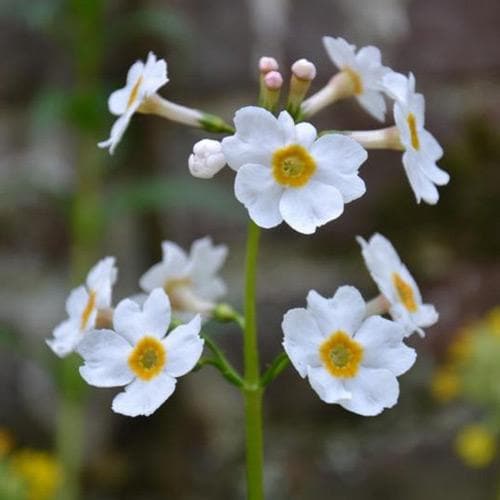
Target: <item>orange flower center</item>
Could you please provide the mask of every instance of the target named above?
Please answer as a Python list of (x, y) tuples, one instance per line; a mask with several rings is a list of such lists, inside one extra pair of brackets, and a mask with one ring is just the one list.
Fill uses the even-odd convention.
[(319, 350), (320, 358), (328, 372), (333, 376), (339, 378), (352, 378), (357, 374), (363, 355), (363, 347), (343, 331), (339, 330), (331, 334), (329, 338), (324, 341), (320, 346)]
[(353, 92), (355, 95), (359, 95), (363, 93), (363, 86), (361, 77), (359, 73), (348, 67), (347, 67), (342, 70), (349, 76), (353, 87)]
[(417, 130), (417, 127), (415, 115), (413, 113), (409, 113), (407, 117), (407, 121), (410, 132), (411, 142), (412, 146), (415, 150), (419, 150), (420, 148), (420, 142)]
[(137, 80), (133, 87), (132, 87), (127, 104), (127, 110), (130, 108), (135, 101), (137, 99), (140, 87), (143, 81), (143, 76), (141, 75)]
[(407, 310), (412, 313), (417, 311), (417, 304), (415, 298), (414, 292), (410, 284), (403, 280), (398, 273), (393, 273), (392, 278), (393, 284), (399, 297), (399, 298)]
[(140, 380), (148, 381), (160, 374), (166, 364), (167, 354), (165, 347), (163, 345), (156, 337), (146, 336), (139, 341), (130, 355), (128, 361), (129, 367)]
[(81, 322), (80, 329), (85, 330), (88, 324), (91, 315), (95, 307), (96, 303), (96, 293), (94, 290), (90, 290), (87, 302), (82, 314), (81, 318)]
[(301, 187), (307, 184), (307, 183), (316, 170), (316, 165), (315, 161), (305, 148), (297, 144), (294, 144), (278, 149), (274, 153), (272, 159), (272, 169), (275, 180), (280, 184), (287, 187)]

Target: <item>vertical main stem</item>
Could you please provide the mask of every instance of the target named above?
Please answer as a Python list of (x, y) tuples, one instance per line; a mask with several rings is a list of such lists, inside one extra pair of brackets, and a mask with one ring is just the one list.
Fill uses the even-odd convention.
[(246, 263), (245, 300), (244, 362), (244, 378), (245, 382), (244, 389), (245, 411), (246, 447), (247, 486), (247, 500), (263, 500), (263, 434), (262, 401), (263, 390), (260, 385), (260, 373), (258, 343), (257, 338), (255, 293), (256, 289), (256, 271), (260, 228), (250, 220), (248, 228)]

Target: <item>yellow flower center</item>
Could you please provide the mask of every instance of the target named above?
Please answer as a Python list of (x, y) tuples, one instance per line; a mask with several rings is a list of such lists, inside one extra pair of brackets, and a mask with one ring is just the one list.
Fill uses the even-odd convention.
[(407, 310), (412, 313), (417, 311), (417, 304), (415, 298), (414, 292), (410, 284), (403, 280), (398, 273), (393, 273), (392, 278), (393, 284), (399, 297), (399, 298)]
[(127, 104), (127, 110), (130, 108), (137, 98), (138, 97), (139, 89), (143, 81), (143, 76), (141, 75), (137, 80), (131, 90)]
[(412, 145), (415, 150), (419, 150), (420, 148), (420, 142), (419, 137), (417, 131), (417, 127), (415, 115), (413, 113), (409, 113), (407, 117), (407, 121), (410, 132), (411, 142)]
[(85, 330), (88, 324), (91, 315), (95, 307), (96, 303), (96, 293), (94, 290), (90, 290), (87, 302), (81, 317), (81, 330)]
[(315, 161), (305, 148), (297, 144), (294, 144), (278, 149), (274, 153), (272, 159), (272, 164), (273, 176), (278, 183), (284, 186), (297, 188), (306, 185), (309, 180), (316, 170), (316, 165)]
[(351, 81), (353, 89), (353, 93), (356, 95), (359, 95), (363, 93), (363, 86), (361, 77), (359, 73), (348, 67), (347, 67), (342, 70), (349, 76), (349, 77)]
[(355, 376), (358, 371), (363, 354), (363, 349), (361, 345), (344, 332), (339, 330), (331, 334), (329, 338), (322, 343), (319, 349), (320, 358), (328, 372), (333, 376), (339, 378), (351, 378)]
[(140, 380), (148, 381), (160, 374), (166, 364), (167, 354), (166, 350), (162, 343), (157, 338), (146, 336), (139, 341), (130, 355), (128, 361), (129, 367)]

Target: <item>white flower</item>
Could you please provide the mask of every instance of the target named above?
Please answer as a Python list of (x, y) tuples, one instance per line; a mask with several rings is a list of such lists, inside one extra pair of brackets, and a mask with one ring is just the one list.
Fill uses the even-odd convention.
[(390, 304), (389, 311), (394, 320), (402, 324), (408, 336), (415, 331), (423, 336), (422, 327), (429, 327), (438, 321), (438, 314), (433, 305), (422, 303), (422, 298), (418, 286), (406, 267), (401, 261), (390, 241), (376, 232), (367, 243), (363, 238), (358, 236), (357, 240), (361, 246), (364, 259), (369, 272), (376, 283), (380, 291)]
[(189, 157), (188, 163), (190, 172), (194, 177), (207, 179), (211, 178), (221, 170), (226, 164), (225, 156), (222, 151), (222, 146), (220, 142), (216, 140), (204, 139), (197, 142), (193, 147), (193, 152)]
[(270, 228), (279, 225), (283, 220), (295, 230), (305, 234), (315, 233), (316, 228), (340, 216), (346, 203), (358, 198), (365, 193), (365, 184), (358, 176), (358, 169), (367, 157), (366, 151), (352, 139), (338, 134), (328, 134), (317, 139), (316, 129), (309, 123), (295, 124), (291, 116), (284, 110), (277, 119), (270, 112), (258, 107), (246, 107), (237, 111), (234, 119), (236, 134), (222, 140), (223, 152), (230, 167), (237, 171), (235, 182), (235, 196), (248, 210), (251, 218), (259, 227)]
[(425, 100), (423, 95), (415, 92), (415, 78), (411, 73), (408, 78), (401, 74), (392, 72), (384, 77), (383, 82), (388, 94), (395, 99), (394, 108), (394, 118), (399, 134), (401, 143), (405, 150), (402, 160), (409, 181), (418, 202), (422, 199), (429, 204), (437, 203), (439, 195), (436, 185), (440, 186), (449, 183), (449, 174), (435, 164), (443, 156), (443, 150), (432, 134), (425, 129)]
[(374, 117), (380, 121), (384, 121), (386, 110), (386, 104), (382, 92), (382, 79), (384, 75), (388, 73), (390, 69), (382, 65), (380, 50), (373, 46), (368, 46), (361, 48), (356, 54), (356, 47), (346, 42), (343, 38), (323, 37), (323, 42), (329, 56), (332, 61), (342, 72), (350, 77), (353, 92), (361, 106)]
[(175, 315), (180, 318), (187, 319), (192, 317), (194, 313), (209, 314), (215, 306), (215, 301), (225, 294), (226, 288), (224, 281), (217, 275), (225, 260), (227, 253), (227, 247), (223, 245), (214, 246), (209, 236), (193, 242), (189, 255), (175, 243), (166, 240), (162, 245), (163, 257), (161, 262), (156, 264), (140, 278), (140, 286), (145, 292), (149, 292), (156, 288), (163, 288), (169, 297)]
[(290, 310), (285, 314), (282, 325), (284, 336), (283, 346), (295, 368), (303, 378), (307, 376), (312, 387), (324, 402), (338, 404), (355, 413), (366, 416), (376, 415), (396, 404), (399, 394), (399, 385), (396, 377), (404, 373), (413, 365), (416, 358), (415, 351), (403, 343), (404, 329), (396, 323), (376, 315), (365, 319), (365, 303), (361, 295), (353, 286), (343, 286), (338, 289), (334, 297), (328, 299), (311, 290), (307, 297), (307, 308), (298, 308)]
[(112, 294), (112, 289), (117, 277), (117, 271), (114, 257), (106, 257), (97, 263), (90, 271), (86, 280), (86, 284), (72, 290), (66, 302), (66, 310), (69, 318), (57, 326), (53, 332), (53, 339), (48, 339), (47, 343), (54, 353), (61, 357), (69, 355), (86, 334), (95, 327), (99, 312), (105, 310), (111, 306)]
[(115, 412), (129, 416), (150, 415), (160, 407), (174, 391), (177, 378), (184, 375), (193, 369), (201, 356), (204, 342), (200, 337), (201, 319), (197, 316), (187, 324), (179, 326), (166, 335), (171, 319), (171, 310), (168, 298), (163, 290), (157, 288), (149, 296), (142, 308), (132, 300), (126, 299), (119, 303), (114, 314), (114, 330), (95, 330), (89, 333), (78, 346), (77, 350), (84, 360), (84, 364), (80, 368), (80, 373), (86, 382), (97, 387), (126, 386), (124, 391), (114, 398), (112, 408)]
[(154, 54), (150, 52), (145, 64), (140, 60), (135, 62), (128, 71), (126, 86), (112, 93), (108, 101), (108, 106), (111, 113), (119, 117), (113, 125), (109, 139), (97, 144), (102, 148), (108, 148), (112, 155), (127, 128), (132, 115), (138, 110), (147, 98), (155, 94), (157, 90), (168, 82), (167, 73), (167, 65), (166, 61), (162, 59), (158, 60)]

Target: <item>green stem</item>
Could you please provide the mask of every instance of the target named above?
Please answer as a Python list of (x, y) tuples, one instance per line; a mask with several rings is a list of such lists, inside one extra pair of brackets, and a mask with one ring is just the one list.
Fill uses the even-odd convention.
[(263, 447), (262, 402), (263, 390), (260, 384), (260, 373), (256, 321), (256, 307), (255, 303), (257, 258), (260, 232), (259, 227), (251, 221), (248, 227), (247, 252), (246, 259), (245, 304), (244, 353), (244, 378), (245, 384), (243, 392), (245, 401), (246, 453), (247, 481), (247, 500), (263, 500)]
[(205, 364), (210, 364), (217, 368), (226, 379), (234, 385), (241, 387), (245, 384), (240, 375), (231, 364), (223, 352), (211, 338), (204, 333), (203, 332), (202, 337), (205, 341), (206, 346), (209, 348), (215, 357), (213, 360), (209, 359), (205, 359)]
[(282, 352), (276, 357), (268, 368), (264, 373), (261, 378), (260, 383), (262, 387), (265, 387), (283, 372), (289, 365), (290, 361), (286, 353)]

